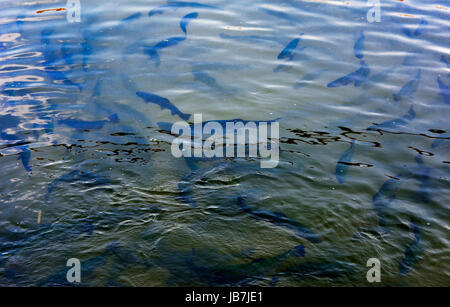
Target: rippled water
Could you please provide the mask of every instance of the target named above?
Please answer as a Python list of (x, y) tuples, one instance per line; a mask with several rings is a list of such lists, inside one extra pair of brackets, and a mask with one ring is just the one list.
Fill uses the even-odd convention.
[[(450, 8), (447, 1), (381, 0), (381, 22), (368, 23), (366, 1), (199, 1), (210, 6), (169, 4), (163, 1), (81, 1), (81, 22), (68, 23), (65, 10), (38, 12), (67, 6), (62, 1), (1, 1), (0, 6), (0, 170), (0, 285), (66, 285), (67, 259), (78, 258), (81, 262), (82, 286), (238, 285), (291, 286), (370, 285), (366, 279), (368, 258), (378, 258), (381, 263), (381, 285), (430, 285), (449, 286), (449, 186)], [(277, 168), (261, 169), (258, 159), (222, 159), (193, 161), (172, 157), (170, 146), (174, 137), (160, 130), (158, 122), (177, 122), (181, 118), (136, 96), (137, 91), (153, 93), (169, 99), (182, 113), (201, 113), (204, 120), (244, 119), (265, 121), (280, 118), (280, 162)], [(180, 38), (176, 45), (158, 49), (159, 60), (150, 50), (159, 42), (171, 43), (174, 36)], [(179, 23), (185, 15), (195, 12), (199, 15), (185, 23), (186, 35)], [(291, 55), (282, 56), (283, 49), (298, 38)]]

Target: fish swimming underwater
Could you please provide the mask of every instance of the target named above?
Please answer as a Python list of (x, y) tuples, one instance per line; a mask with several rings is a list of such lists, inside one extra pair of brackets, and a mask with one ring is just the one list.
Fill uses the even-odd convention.
[(220, 8), (211, 5), (203, 4), (195, 2), (170, 1), (167, 1), (167, 4), (155, 8), (151, 10), (148, 14), (149, 17), (159, 14), (163, 14), (165, 10), (176, 10), (180, 8), (185, 8), (189, 7), (190, 8), (209, 9), (216, 10), (220, 10)]
[(362, 59), (363, 57), (363, 49), (365, 37), (363, 30), (362, 32), (361, 30), (360, 35), (356, 41), (355, 40), (354, 49), (354, 54), (356, 58)]
[(191, 117), (191, 114), (182, 113), (176, 106), (171, 103), (169, 99), (150, 93), (138, 91), (136, 94), (138, 96), (148, 103), (152, 103), (158, 105), (163, 109), (167, 109), (172, 112), (171, 113), (172, 115), (176, 115), (180, 117), (182, 119), (186, 121)]
[(117, 114), (113, 114), (107, 119), (109, 120), (95, 121), (86, 121), (78, 119), (70, 118), (62, 119), (58, 119), (57, 122), (60, 125), (64, 125), (75, 129), (80, 132), (82, 132), (88, 130), (93, 130), (102, 129), (106, 123), (117, 123), (119, 122), (119, 118)]
[(351, 162), (354, 152), (354, 148), (355, 140), (352, 140), (352, 142), (349, 149), (348, 149), (342, 154), (337, 163), (336, 168), (335, 174), (338, 181), (341, 184), (345, 182), (348, 168), (348, 163), (352, 163)]
[(318, 235), (314, 234), (311, 230), (302, 225), (298, 222), (289, 218), (282, 213), (278, 212), (272, 212), (264, 210), (258, 209), (254, 209), (247, 205), (242, 197), (238, 197), (237, 204), (241, 210), (248, 214), (252, 217), (259, 220), (265, 220), (275, 225), (284, 227), (293, 231), (299, 236), (304, 238), (308, 240), (313, 243), (320, 243), (321, 239)]
[(208, 265), (200, 264), (195, 261), (196, 255), (196, 250), (192, 248), (191, 256), (185, 260), (185, 264), (187, 267), (184, 271), (185, 273), (189, 272), (193, 273), (195, 278), (205, 282), (208, 286), (244, 285), (251, 279), (261, 277), (274, 271), (278, 265), (290, 258), (305, 257), (305, 247), (302, 245), (298, 245), (292, 249), (274, 256), (266, 258), (258, 258), (254, 259), (250, 262), (239, 264), (215, 265)]
[(338, 87), (347, 85), (354, 82), (354, 86), (357, 87), (361, 85), (368, 77), (370, 73), (370, 69), (368, 65), (363, 61), (360, 62), (360, 67), (359, 69), (355, 71), (328, 84), (327, 87)]
[(19, 158), (17, 159), (20, 159), (26, 171), (31, 174), (32, 172), (32, 168), (30, 165), (31, 153), (29, 149), (25, 146), (25, 147), (22, 152), (19, 153)]
[(426, 166), (421, 155), (417, 155), (415, 158), (417, 165), (411, 169), (412, 177), (418, 181), (419, 181), (419, 187), (416, 193), (417, 197), (421, 202), (425, 203), (429, 203), (431, 200), (431, 188), (430, 184), (431, 176), (431, 168)]
[(192, 20), (197, 18), (198, 17), (198, 13), (197, 12), (193, 12), (193, 13), (188, 14), (183, 17), (182, 18), (180, 22), (180, 27), (185, 34), (186, 36), (187, 34), (187, 26)]
[(387, 130), (387, 131), (395, 129), (401, 127), (406, 126), (411, 120), (415, 119), (416, 115), (415, 110), (414, 112), (413, 106), (411, 106), (408, 112), (408, 113), (403, 116), (393, 120), (387, 121), (368, 127), (367, 130)]
[(417, 90), (421, 80), (421, 69), (419, 69), (414, 79), (413, 79), (408, 82), (400, 89), (398, 93), (394, 94), (393, 95), (394, 101), (399, 101), (405, 97), (411, 97), (413, 93)]
[[(277, 57), (277, 59), (283, 59), (292, 60), (294, 56), (294, 52), (298, 45), (300, 41), (300, 38), (296, 38), (289, 42), (286, 46), (279, 54)], [(304, 34), (302, 33), (298, 35), (301, 36)]]
[(152, 46), (151, 47), (145, 46), (144, 47), (145, 52), (149, 55), (151, 60), (154, 62), (157, 67), (160, 65), (161, 61), (158, 51), (162, 49), (174, 46), (185, 40), (186, 40), (186, 36), (178, 36), (176, 37), (172, 37), (168, 39), (163, 40)]
[(410, 223), (410, 227), (413, 233), (414, 237), (413, 241), (407, 246), (404, 252), (404, 257), (399, 263), (398, 270), (400, 275), (405, 275), (409, 273), (417, 264), (423, 251), (423, 246), (420, 229), (416, 223), (411, 219)]
[(437, 82), (439, 86), (440, 90), (440, 93), (439, 93), (443, 99), (445, 104), (450, 105), (450, 87), (444, 84), (441, 79), (439, 75), (437, 78)]
[(412, 38), (414, 38), (425, 33), (426, 33), (426, 27), (428, 24), (428, 22), (423, 18), (422, 18), (420, 23), (414, 31), (408, 28), (402, 28), (403, 33), (409, 37)]
[(385, 211), (396, 198), (396, 195), (399, 190), (401, 186), (407, 179), (411, 178), (412, 174), (408, 171), (405, 171), (396, 175), (396, 179), (391, 178), (384, 182), (372, 199), (372, 203), (378, 216), (379, 221), (379, 225), (386, 233), (386, 226), (389, 226), (385, 215)]

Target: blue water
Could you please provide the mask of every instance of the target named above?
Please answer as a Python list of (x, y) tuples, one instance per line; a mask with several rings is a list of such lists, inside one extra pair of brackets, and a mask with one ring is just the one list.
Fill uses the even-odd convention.
[[(368, 22), (366, 1), (205, 1), (191, 2), (163, 1), (80, 1), (80, 22), (68, 22), (67, 10), (39, 11), (66, 7), (65, 1), (1, 1), (0, 6), (0, 252), (0, 285), (68, 286), (66, 262), (71, 258), (80, 259), (82, 286), (368, 286), (366, 262), (373, 257), (381, 262), (381, 285), (404, 286), (449, 286), (449, 201), (450, 7), (447, 1), (381, 0), (380, 22)], [(192, 120), (191, 114), (202, 114), (204, 121), (240, 119), (251, 121), (280, 120), (280, 160), (277, 168), (261, 169), (259, 159), (242, 158), (216, 159), (176, 159), (171, 152), (172, 136), (157, 123)]]

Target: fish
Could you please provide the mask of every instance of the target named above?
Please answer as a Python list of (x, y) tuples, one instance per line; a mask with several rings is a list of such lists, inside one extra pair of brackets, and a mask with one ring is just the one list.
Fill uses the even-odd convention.
[(143, 15), (142, 14), (141, 12), (136, 12), (138, 13), (135, 13), (121, 20), (121, 22), (127, 22), (138, 19), (139, 18)]
[(411, 171), (413, 178), (419, 181), (419, 187), (416, 193), (420, 201), (424, 203), (430, 203), (431, 199), (431, 189), (430, 184), (431, 174), (431, 168), (426, 166), (421, 155), (417, 155), (415, 158), (417, 165)]
[(428, 23), (423, 17), (419, 25), (414, 32), (414, 35), (417, 36), (421, 35), (425, 33), (426, 33), (426, 27), (428, 24)]
[(355, 40), (354, 49), (354, 54), (356, 58), (362, 59), (363, 57), (363, 49), (365, 37), (363, 30), (362, 32), (361, 30), (360, 35), (356, 41)]
[(215, 90), (222, 92), (234, 93), (235, 89), (230, 87), (225, 88), (218, 84), (216, 79), (206, 72), (198, 70), (192, 70), (192, 73), (194, 77), (194, 80), (202, 83), (210, 87)]
[(426, 33), (426, 27), (428, 24), (428, 22), (423, 18), (422, 17), (421, 21), (415, 30), (413, 32), (411, 29), (407, 28), (402, 28), (403, 33), (407, 36), (411, 38), (414, 38), (425, 33)]
[(409, 81), (400, 89), (398, 93), (394, 94), (393, 95), (394, 101), (399, 101), (405, 97), (411, 97), (412, 95), (417, 89), (420, 83), (421, 79), (421, 69), (419, 69), (416, 75), (413, 79)]
[(144, 51), (150, 56), (150, 60), (152, 60), (155, 64), (155, 66), (159, 67), (161, 62), (160, 57), (158, 52), (162, 49), (174, 46), (185, 40), (186, 40), (186, 36), (179, 36), (175, 37), (172, 37), (168, 39), (164, 40), (161, 41), (154, 45), (150, 47), (146, 46), (144, 46)]
[(237, 204), (240, 209), (244, 212), (248, 214), (252, 217), (259, 220), (265, 220), (273, 224), (284, 227), (293, 231), (299, 236), (304, 238), (313, 243), (321, 243), (321, 238), (316, 234), (315, 234), (309, 229), (304, 226), (298, 222), (289, 218), (280, 212), (274, 212), (258, 209), (254, 209), (249, 206), (245, 202), (243, 197), (239, 196), (237, 199)]
[(326, 86), (329, 87), (338, 87), (347, 85), (354, 82), (354, 86), (357, 87), (364, 83), (366, 81), (370, 73), (370, 69), (368, 65), (363, 61), (361, 61), (360, 64), (360, 68), (357, 70), (332, 82), (331, 82)]
[(193, 13), (188, 14), (183, 17), (180, 22), (180, 27), (185, 34), (186, 36), (187, 34), (187, 30), (186, 28), (190, 21), (197, 18), (198, 17), (198, 13), (197, 12), (193, 12)]
[(404, 252), (404, 256), (400, 262), (399, 261), (398, 270), (400, 275), (405, 275), (409, 273), (417, 264), (423, 251), (421, 232), (419, 227), (412, 218), (410, 222), (410, 227), (414, 236), (413, 241), (406, 247)]
[(305, 75), (301, 80), (296, 82), (293, 86), (293, 88), (298, 89), (306, 86), (310, 84), (311, 82), (309, 81), (312, 81), (318, 78), (323, 73), (327, 71), (327, 69), (323, 69), (316, 72), (313, 72)]
[(388, 224), (385, 215), (385, 211), (396, 198), (396, 195), (401, 186), (407, 179), (411, 178), (412, 174), (407, 170), (400, 173), (394, 177), (398, 179), (391, 178), (384, 182), (380, 188), (372, 198), (372, 203), (378, 216), (379, 224), (386, 233), (385, 228)]
[(220, 8), (211, 5), (203, 4), (195, 2), (170, 1), (169, 2), (168, 0), (166, 5), (164, 5), (160, 6), (153, 9), (148, 13), (148, 16), (151, 17), (155, 15), (162, 14), (167, 10), (171, 9), (172, 10), (176, 10), (179, 8), (187, 8), (185, 7), (194, 8), (208, 9), (215, 10), (220, 10)]
[[(294, 52), (297, 47), (299, 42), (300, 42), (300, 38), (296, 38), (296, 39), (291, 40), (282, 51), (281, 51), (277, 57), (277, 59), (285, 59), (292, 60), (294, 56)], [(302, 36), (304, 34), (302, 33), (298, 36)]]
[(450, 105), (450, 87), (444, 84), (441, 79), (439, 75), (437, 78), (437, 82), (439, 86), (440, 90), (439, 94), (443, 99), (445, 104)]
[(45, 202), (48, 202), (53, 191), (62, 183), (69, 183), (80, 182), (87, 186), (91, 187), (96, 186), (111, 184), (113, 182), (109, 178), (91, 171), (74, 170), (55, 179), (49, 184), (47, 189), (47, 193), (45, 197)]
[(337, 163), (336, 168), (335, 174), (338, 181), (341, 184), (345, 182), (348, 168), (348, 163), (351, 163), (354, 152), (354, 148), (355, 140), (352, 140), (352, 142), (349, 149), (348, 149), (342, 154)]
[(86, 130), (93, 130), (102, 129), (105, 124), (108, 123), (117, 123), (119, 122), (119, 118), (117, 114), (116, 113), (108, 117), (108, 120), (94, 121), (86, 121), (78, 119), (70, 118), (62, 119), (58, 119), (57, 122), (58, 124), (67, 126), (75, 129), (80, 132), (82, 132)]
[(416, 115), (413, 106), (411, 106), (408, 112), (408, 113), (401, 117), (397, 118), (393, 120), (387, 121), (368, 127), (367, 130), (393, 130), (407, 125), (411, 120), (415, 119)]
[(267, 274), (275, 270), (278, 265), (290, 258), (304, 257), (306, 253), (304, 245), (298, 245), (290, 250), (281, 253), (271, 257), (263, 258), (256, 258), (249, 262), (239, 264), (215, 265), (210, 265), (198, 264), (195, 260), (197, 251), (192, 248), (191, 255), (185, 261), (188, 271), (190, 271), (199, 279), (211, 286), (238, 285), (243, 284), (250, 279)]
[(163, 109), (166, 109), (170, 111), (172, 115), (176, 115), (180, 117), (182, 119), (186, 121), (191, 117), (191, 114), (184, 113), (179, 110), (175, 105), (171, 103), (169, 99), (151, 93), (139, 91), (137, 91), (136, 94), (138, 96), (148, 103), (152, 103), (160, 106), (162, 110)]
[(19, 153), (19, 158), (17, 159), (20, 159), (25, 170), (30, 174), (32, 173), (32, 168), (30, 165), (31, 153), (27, 146)]

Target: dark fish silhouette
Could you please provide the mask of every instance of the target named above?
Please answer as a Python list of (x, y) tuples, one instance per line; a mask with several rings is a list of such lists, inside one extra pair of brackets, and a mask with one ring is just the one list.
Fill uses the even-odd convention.
[(357, 87), (361, 85), (368, 77), (370, 73), (370, 69), (367, 64), (363, 61), (360, 62), (361, 67), (357, 70), (328, 84), (327, 86), (330, 87), (338, 87), (347, 85), (354, 82), (354, 86)]
[(238, 284), (244, 285), (249, 279), (263, 276), (275, 270), (278, 265), (292, 257), (305, 257), (305, 249), (303, 245), (298, 245), (293, 249), (268, 258), (258, 258), (254, 259), (250, 262), (240, 264), (228, 265), (223, 265), (219, 266), (198, 264), (195, 260), (196, 256), (196, 250), (192, 248), (191, 256), (186, 259), (185, 262), (188, 270), (194, 273), (196, 277), (211, 286), (240, 285)]
[(421, 70), (419, 69), (414, 79), (408, 82), (400, 89), (398, 93), (394, 94), (393, 95), (394, 101), (399, 101), (405, 97), (411, 97), (412, 95), (417, 89), (420, 83), (421, 79)]
[(166, 98), (150, 93), (138, 91), (136, 94), (138, 96), (148, 103), (152, 103), (158, 105), (163, 109), (167, 109), (172, 112), (171, 113), (172, 115), (176, 115), (180, 117), (182, 119), (186, 121), (190, 118), (191, 114), (182, 113), (181, 111)]
[(368, 127), (367, 130), (393, 130), (397, 128), (402, 127), (406, 125), (417, 116), (413, 108), (413, 106), (411, 106), (408, 112), (408, 113), (403, 116), (393, 120), (387, 121)]
[(142, 14), (141, 12), (136, 12), (138, 13), (135, 13), (121, 20), (121, 22), (127, 22), (138, 19), (139, 18), (143, 15)]
[(25, 146), (25, 147), (22, 152), (19, 153), (19, 158), (17, 159), (20, 159), (23, 165), (23, 166), (28, 173), (32, 173), (32, 168), (30, 165), (31, 153), (29, 149)]
[(356, 58), (362, 59), (363, 57), (363, 48), (365, 37), (363, 31), (361, 31), (360, 34), (359, 38), (355, 41), (354, 48), (354, 54)]
[(354, 148), (355, 140), (352, 140), (352, 142), (349, 149), (348, 149), (342, 154), (337, 163), (336, 168), (335, 174), (338, 181), (341, 184), (345, 182), (348, 168), (348, 163), (352, 163), (351, 162), (354, 152)]
[(198, 13), (197, 12), (193, 12), (193, 13), (188, 14), (183, 17), (180, 22), (180, 27), (185, 34), (186, 36), (187, 34), (187, 30), (186, 28), (190, 21), (197, 18), (198, 17)]
[(238, 206), (246, 213), (252, 217), (261, 220), (265, 220), (278, 226), (282, 226), (295, 232), (297, 235), (306, 239), (313, 243), (318, 243), (322, 241), (319, 236), (315, 234), (309, 229), (302, 225), (298, 222), (289, 218), (282, 213), (278, 212), (272, 212), (264, 210), (256, 209), (252, 209), (249, 205), (245, 204), (243, 197), (238, 197), (237, 202)]
[(423, 18), (422, 18), (420, 23), (414, 31), (408, 28), (402, 28), (403, 33), (409, 37), (412, 38), (414, 38), (425, 33), (426, 33), (426, 27), (428, 24), (428, 22)]
[(59, 119), (57, 120), (58, 124), (67, 126), (75, 129), (80, 132), (87, 130), (93, 130), (102, 129), (105, 124), (108, 123), (115, 123), (119, 122), (119, 119), (117, 114), (113, 114), (107, 119), (109, 120), (95, 121), (86, 121), (78, 119), (71, 118), (63, 119)]
[(429, 203), (431, 200), (431, 188), (430, 184), (431, 176), (430, 174), (432, 169), (426, 166), (421, 155), (416, 155), (415, 160), (418, 165), (411, 170), (413, 178), (419, 181), (419, 187), (416, 193), (418, 195), (418, 199), (424, 203)]
[(388, 224), (385, 214), (385, 211), (396, 198), (396, 195), (401, 186), (407, 179), (411, 178), (412, 174), (408, 171), (406, 171), (394, 176), (398, 179), (391, 178), (385, 182), (383, 184), (377, 192), (372, 199), (372, 203), (378, 216), (379, 220), (379, 225), (382, 227), (383, 231)]
[[(280, 53), (277, 57), (279, 59), (283, 59), (292, 60), (294, 56), (294, 52), (297, 47), (299, 42), (300, 42), (300, 38), (296, 38), (289, 42), (286, 46)], [(298, 36), (302, 36), (304, 34), (302, 33)]]
[(444, 84), (441, 79), (439, 75), (437, 78), (437, 82), (439, 86), (440, 90), (440, 93), (439, 93), (443, 99), (445, 104), (450, 105), (450, 87)]
[(163, 40), (152, 46), (151, 47), (145, 46), (144, 47), (145, 52), (149, 55), (151, 60), (155, 63), (156, 66), (159, 66), (161, 62), (160, 57), (158, 52), (163, 49), (166, 48), (174, 46), (178, 44), (186, 39), (186, 36), (179, 36), (175, 37), (172, 37), (168, 39), (164, 40)]
[(210, 87), (215, 90), (222, 92), (228, 92), (232, 93), (236, 90), (232, 88), (228, 88), (222, 87), (219, 83), (218, 84), (216, 79), (206, 72), (204, 71), (197, 70), (193, 70), (192, 73), (194, 77), (194, 80), (202, 83)]
[(155, 8), (151, 10), (148, 14), (149, 17), (159, 14), (163, 14), (165, 10), (171, 9), (172, 10), (176, 10), (179, 8), (184, 8), (188, 7), (193, 8), (210, 9), (215, 10), (219, 10), (220, 8), (213, 6), (194, 2), (168, 1), (166, 5), (163, 5)]
[(398, 269), (400, 274), (405, 275), (409, 273), (416, 265), (419, 260), (421, 255), (423, 251), (421, 233), (420, 229), (412, 219), (411, 219), (410, 223), (410, 227), (412, 231), (414, 236), (414, 240), (407, 246), (405, 250), (403, 259), (399, 263)]

